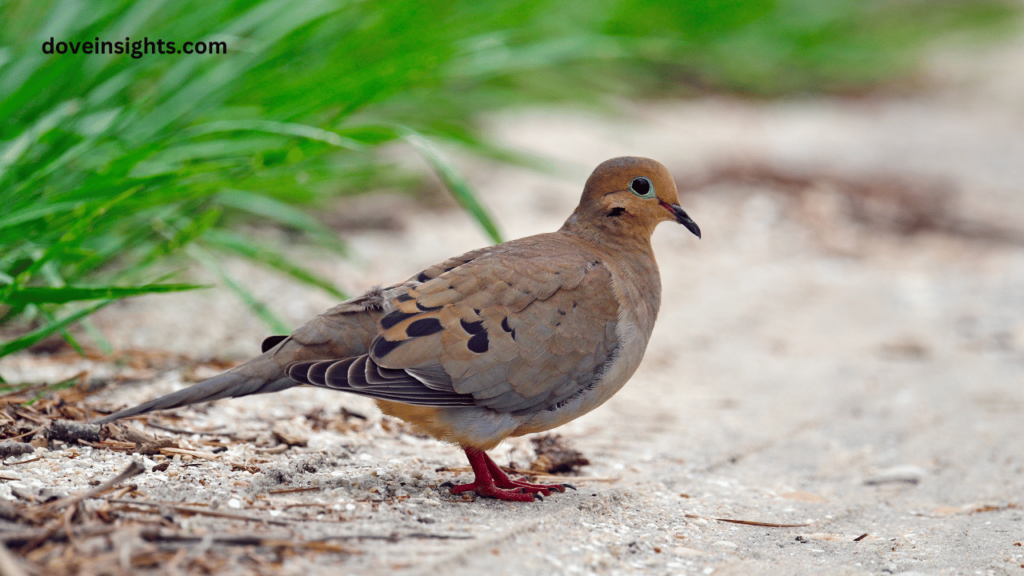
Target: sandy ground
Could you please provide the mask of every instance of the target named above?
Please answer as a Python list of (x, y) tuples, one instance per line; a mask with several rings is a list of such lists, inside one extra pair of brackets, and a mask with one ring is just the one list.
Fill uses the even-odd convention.
[[(1016, 44), (977, 60), (949, 53), (938, 59), (931, 74), (940, 87), (922, 94), (856, 100), (820, 99), (759, 103), (718, 99), (635, 106), (613, 121), (545, 110), (494, 118), (493, 133), (504, 143), (557, 160), (560, 176), (469, 162), (465, 168), (509, 238), (556, 229), (573, 208), (588, 170), (604, 159), (625, 153), (663, 160), (688, 190), (681, 202), (705, 232), (699, 242), (680, 227), (663, 226), (654, 237), (664, 288), (662, 312), (643, 364), (630, 383), (604, 407), (558, 430), (592, 461), (574, 491), (528, 505), (483, 500), (459, 502), (436, 487), (458, 475), (436, 468), (466, 466), (459, 450), (396, 429), (363, 400), (306, 388), (181, 412), (191, 430), (226, 425), (249, 433), (251, 442), (231, 447), (223, 461), (181, 462), (139, 478), (140, 490), (153, 500), (208, 503), (226, 510), (304, 519), (269, 527), (193, 516), (181, 529), (276, 530), (292, 537), (395, 535), (394, 540), (344, 539), (357, 554), (298, 555), (285, 559), (282, 574), (972, 574), (1024, 575), (1024, 199), (1024, 86)], [(191, 294), (126, 302), (97, 316), (97, 323), (118, 347), (168, 350), (196, 358), (243, 358), (253, 354), (266, 331), (225, 294)], [(406, 277), (424, 266), (486, 243), (482, 233), (458, 211), (417, 211), (395, 201), (378, 209), (397, 213), (403, 230), (349, 234), (354, 259), (344, 262), (311, 252), (296, 253), (353, 292)], [(125, 466), (129, 455), (78, 449), (77, 459), (53, 449), (37, 463), (1, 468), (28, 488), (46, 485), (68, 492)], [(279, 314), (296, 324), (330, 305), (326, 298), (240, 264), (233, 266)], [(21, 355), (0, 361), (4, 377), (60, 377), (86, 367), (98, 374), (114, 368)], [(183, 371), (152, 373), (153, 385), (121, 387), (97, 399), (112, 404), (130, 404), (182, 386)], [(275, 422), (284, 421), (308, 437), (307, 445), (276, 455), (257, 451)], [(322, 407), (334, 416), (341, 406), (370, 415), (370, 423), (316, 431), (305, 416)], [(524, 438), (495, 449), (495, 459), (528, 463), (531, 446)], [(231, 469), (230, 459), (262, 458), (259, 473)], [(718, 522), (715, 517), (807, 526), (784, 528)], [(319, 491), (267, 496), (268, 489), (315, 486)], [(225, 567), (226, 572), (255, 569), (242, 562)]]

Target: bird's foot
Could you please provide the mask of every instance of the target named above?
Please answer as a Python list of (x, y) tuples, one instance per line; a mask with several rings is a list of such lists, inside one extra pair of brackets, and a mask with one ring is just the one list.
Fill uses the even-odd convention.
[(487, 497), (510, 501), (518, 501), (529, 502), (538, 499), (543, 501), (543, 496), (550, 496), (552, 492), (563, 492), (568, 488), (576, 489), (568, 484), (550, 485), (529, 483), (524, 480), (513, 480), (494, 462), (482, 450), (466, 447), (465, 451), (476, 477), (472, 483), (457, 485), (450, 485), (450, 494), (460, 494), (471, 491), (482, 497)]
[[(492, 482), (488, 483), (477, 480), (468, 484), (453, 485), (449, 489), (450, 493), (456, 495), (471, 491), (482, 497), (492, 498), (505, 501), (509, 501), (532, 502), (538, 499), (543, 500), (540, 494), (536, 492), (528, 490), (524, 488), (506, 489), (497, 486)], [(547, 491), (545, 495), (551, 494)]]
[(536, 494), (540, 494), (544, 496), (550, 496), (551, 492), (565, 492), (567, 485), (555, 484), (557, 485), (535, 484), (526, 482), (525, 479), (519, 480), (514, 480), (502, 474), (503, 478), (495, 476), (495, 484), (498, 488), (509, 489), (517, 489)]
[(554, 485), (538, 484), (529, 483), (525, 479), (515, 480), (511, 479), (495, 462), (488, 457), (484, 462), (490, 475), (493, 479), (494, 484), (499, 488), (508, 489), (517, 489), (536, 494), (546, 496), (550, 496), (551, 492), (565, 492), (567, 487), (575, 489), (576, 488), (568, 484), (558, 484)]

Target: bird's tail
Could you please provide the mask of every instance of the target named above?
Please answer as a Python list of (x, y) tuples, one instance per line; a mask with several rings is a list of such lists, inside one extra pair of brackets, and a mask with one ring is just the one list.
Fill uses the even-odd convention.
[(225, 398), (277, 392), (301, 384), (287, 376), (287, 367), (298, 361), (352, 357), (364, 354), (376, 334), (376, 323), (383, 315), (383, 299), (379, 290), (341, 304), (307, 322), (290, 336), (272, 336), (263, 342), (261, 355), (224, 373), (179, 391), (115, 413), (94, 422), (101, 424), (136, 415)]
[(225, 398), (277, 392), (300, 384), (287, 376), (282, 366), (268, 354), (264, 354), (238, 367), (184, 389), (128, 409), (122, 410), (95, 421), (96, 424), (102, 424), (128, 417), (159, 410), (163, 410)]

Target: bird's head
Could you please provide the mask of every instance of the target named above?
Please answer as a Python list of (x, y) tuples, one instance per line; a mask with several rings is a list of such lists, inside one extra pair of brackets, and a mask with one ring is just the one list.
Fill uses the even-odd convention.
[(566, 223), (566, 228), (584, 227), (610, 231), (616, 234), (640, 234), (649, 238), (656, 226), (662, 221), (672, 221), (681, 224), (699, 238), (701, 234), (700, 229), (679, 204), (678, 194), (673, 177), (665, 166), (652, 159), (637, 157), (620, 157), (605, 161), (596, 168), (586, 182), (580, 204)]

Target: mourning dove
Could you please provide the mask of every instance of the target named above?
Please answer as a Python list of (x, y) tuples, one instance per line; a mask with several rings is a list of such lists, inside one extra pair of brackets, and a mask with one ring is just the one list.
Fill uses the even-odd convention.
[(403, 282), (384, 288), (375, 288), (312, 319), (289, 336), (267, 338), (262, 355), (227, 372), (177, 392), (100, 419), (100, 424), (139, 414), (224, 398), (274, 392), (304, 383), (374, 398), (381, 410), (442, 441), (462, 446), (475, 474), (474, 482), (451, 487), (451, 493), (468, 492), (504, 500), (526, 501), (564, 489), (563, 485), (539, 485), (511, 479), (485, 454), (505, 438), (549, 430), (586, 414), (613, 396), (637, 370), (652, 333), (660, 302), (661, 284), (650, 240), (655, 227), (664, 220), (678, 222), (700, 238), (700, 229), (678, 203), (677, 189), (668, 170), (655, 160), (625, 156), (601, 163), (587, 180), (579, 205), (559, 230), (469, 252), (426, 269)]

